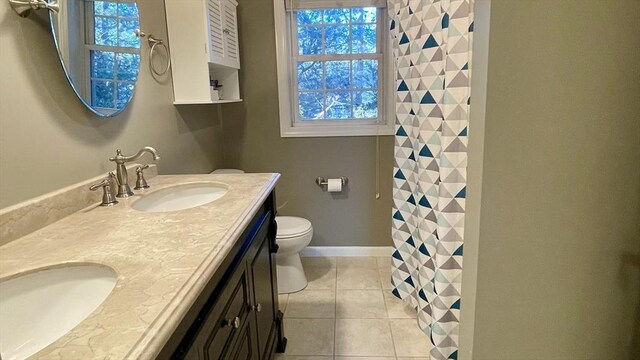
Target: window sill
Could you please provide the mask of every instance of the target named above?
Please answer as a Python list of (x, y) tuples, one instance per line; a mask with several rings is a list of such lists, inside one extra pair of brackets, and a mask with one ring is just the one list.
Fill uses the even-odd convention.
[(366, 136), (387, 136), (395, 134), (395, 125), (390, 126), (384, 125), (355, 125), (351, 126), (345, 125), (336, 125), (332, 126), (329, 125), (325, 126), (291, 126), (281, 127), (281, 137), (284, 138), (309, 137), (343, 137)]

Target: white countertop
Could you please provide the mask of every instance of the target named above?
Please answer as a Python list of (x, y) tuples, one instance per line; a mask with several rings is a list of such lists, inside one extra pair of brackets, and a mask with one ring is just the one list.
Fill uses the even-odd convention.
[(157, 176), (149, 180), (151, 187), (145, 193), (180, 184), (199, 182), (216, 182), (228, 186), (229, 190), (222, 198), (199, 207), (175, 212), (157, 213), (139, 212), (130, 207), (141, 195), (119, 200), (120, 204), (112, 207), (91, 206), (32, 233), (0, 247), (0, 281), (28, 271), (68, 264), (94, 263), (110, 266), (118, 275), (118, 282), (114, 290), (96, 311), (71, 331), (33, 356), (32, 359), (153, 359), (158, 354), (204, 286), (233, 246), (260, 206), (274, 188), (280, 174), (214, 174)]

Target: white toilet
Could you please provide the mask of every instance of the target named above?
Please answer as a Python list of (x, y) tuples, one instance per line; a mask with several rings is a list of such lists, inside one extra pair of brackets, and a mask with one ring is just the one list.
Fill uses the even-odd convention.
[(277, 261), (277, 266), (278, 290), (279, 294), (284, 294), (296, 292), (304, 289), (308, 283), (300, 258), (300, 252), (309, 245), (313, 235), (313, 228), (310, 221), (303, 218), (287, 216), (276, 216), (277, 228), (276, 242), (279, 247), (276, 257)]
[[(276, 242), (279, 247), (276, 257), (277, 278), (278, 282), (278, 290), (279, 294), (284, 294), (296, 292), (304, 289), (308, 283), (300, 258), (300, 252), (309, 245), (313, 235), (313, 228), (310, 221), (303, 218), (287, 216), (276, 216), (277, 227)], [(235, 174), (244, 173), (244, 171), (236, 169), (219, 169), (211, 172), (217, 174)]]
[(217, 169), (210, 173), (213, 174), (240, 174), (245, 173), (243, 170), (235, 169)]

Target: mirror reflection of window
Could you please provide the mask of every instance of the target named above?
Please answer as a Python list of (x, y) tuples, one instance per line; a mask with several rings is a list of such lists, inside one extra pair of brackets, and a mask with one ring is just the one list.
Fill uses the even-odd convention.
[(85, 44), (84, 55), (86, 74), (84, 97), (89, 100), (92, 107), (104, 109), (118, 110), (124, 108), (132, 97), (140, 63), (140, 42), (134, 31), (139, 29), (139, 17), (137, 5), (134, 1), (123, 0), (111, 1), (102, 1), (84, 0), (84, 28)]

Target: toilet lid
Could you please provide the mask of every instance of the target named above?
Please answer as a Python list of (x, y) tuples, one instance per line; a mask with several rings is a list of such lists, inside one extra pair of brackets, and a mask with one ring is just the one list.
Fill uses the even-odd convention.
[(309, 232), (312, 228), (311, 222), (306, 219), (297, 217), (285, 216), (278, 216), (275, 218), (278, 226), (277, 229), (277, 238), (284, 238), (297, 236)]

